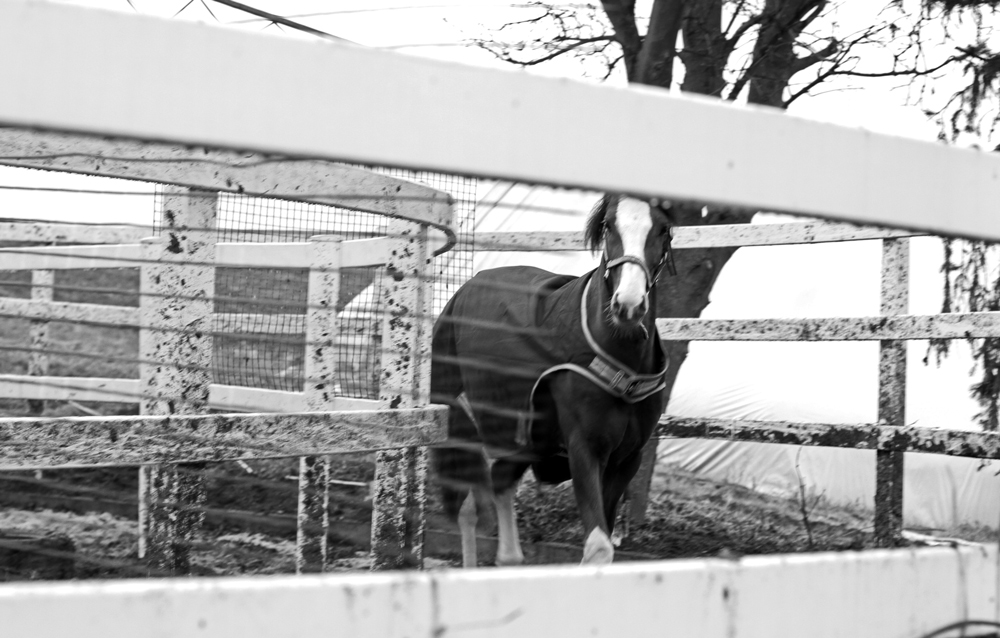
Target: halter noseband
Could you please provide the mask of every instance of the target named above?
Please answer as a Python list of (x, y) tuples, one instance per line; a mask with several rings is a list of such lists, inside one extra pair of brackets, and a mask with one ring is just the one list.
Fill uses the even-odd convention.
[(647, 293), (657, 282), (662, 271), (665, 266), (671, 276), (676, 276), (676, 269), (673, 257), (671, 244), (672, 232), (668, 229), (665, 251), (655, 269), (652, 273), (643, 259), (630, 255), (624, 255), (612, 260), (608, 260), (608, 248), (605, 234), (605, 240), (604, 259), (605, 263), (604, 280), (608, 279), (613, 268), (629, 263), (635, 264), (641, 268), (646, 278), (646, 285)]

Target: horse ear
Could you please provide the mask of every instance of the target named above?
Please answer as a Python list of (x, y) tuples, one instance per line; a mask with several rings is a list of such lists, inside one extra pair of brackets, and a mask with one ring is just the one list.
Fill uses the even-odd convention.
[(667, 218), (670, 226), (675, 226), (680, 225), (679, 212), (678, 208), (670, 200), (655, 198), (650, 201), (650, 205), (659, 208)]
[(585, 245), (593, 252), (600, 250), (606, 229), (606, 218), (610, 201), (612, 196), (606, 194), (596, 203), (589, 216), (586, 224), (584, 237)]

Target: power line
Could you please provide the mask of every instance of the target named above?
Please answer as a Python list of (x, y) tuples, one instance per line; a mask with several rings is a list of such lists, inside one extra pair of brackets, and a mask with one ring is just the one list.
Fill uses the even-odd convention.
[(360, 46), (358, 43), (330, 34), (278, 15), (258, 9), (234, 0), (213, 0), (214, 2), (266, 19), (275, 24), (281, 25), (320, 37), (338, 42)]

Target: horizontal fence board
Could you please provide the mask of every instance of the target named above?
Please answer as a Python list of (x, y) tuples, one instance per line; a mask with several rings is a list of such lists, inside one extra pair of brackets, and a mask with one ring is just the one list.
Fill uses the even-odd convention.
[(152, 626), (161, 638), (244, 638), (248, 636), (319, 636), (331, 633), (360, 638), (426, 638), (463, 635), (528, 638), (559, 636), (697, 636), (701, 638), (771, 638), (781, 636), (876, 638), (929, 635), (944, 626), (965, 619), (997, 621), (997, 547), (983, 546), (747, 557), (736, 560), (714, 559), (636, 562), (600, 567), (541, 566), (499, 569), (203, 579), (130, 579), (116, 582), (18, 583), (0, 587), (0, 616), (9, 635), (39, 638), (63, 638), (84, 626), (89, 634), (106, 638), (129, 638), (147, 634)]
[[(209, 408), (218, 410), (244, 412), (285, 412), (290, 413), (306, 411), (304, 396), (301, 392), (294, 392), (216, 384), (210, 384), (209, 389)], [(331, 409), (337, 410), (348, 409), (338, 406)]]
[[(45, 376), (29, 376), (5, 374), (0, 376), (0, 398), (29, 400), (80, 401), (136, 403), (140, 400), (140, 382), (136, 379)], [(210, 384), (209, 389), (209, 405), (210, 409), (245, 412), (284, 412), (289, 413), (306, 411), (304, 393), (218, 384)], [(363, 410), (368, 411), (388, 408), (385, 403), (377, 400), (348, 397), (332, 397), (331, 402), (331, 411)]]
[(0, 297), (0, 317), (13, 317), (54, 321), (95, 323), (101, 325), (128, 327), (137, 327), (139, 323), (139, 313), (136, 307), (102, 305), (97, 304), (52, 302)]
[(309, 269), (310, 265), (310, 254), (308, 248), (308, 242), (268, 242), (266, 243), (222, 243), (216, 244), (216, 265), (222, 267), (281, 268)]
[(43, 222), (0, 222), (0, 236), (6, 241), (75, 244), (127, 244), (138, 243), (144, 238), (154, 236), (156, 231), (150, 227), (126, 225), (70, 224)]
[[(1000, 216), (993, 214), (1000, 197), (1000, 157), (985, 151), (956, 148), (797, 118), (778, 109), (742, 105), (646, 87), (614, 87), (438, 61), (351, 45), (268, 36), (181, 21), (21, 0), (0, 3), (0, 59), (26, 59), (31, 65), (0, 67), (0, 122), (9, 125), (235, 149), (293, 157), (321, 158), (696, 201), (751, 210), (765, 210), (1000, 240)], [(323, 180), (303, 187), (328, 191), (337, 180)], [(285, 163), (274, 161), (259, 167), (270, 176)], [(269, 77), (269, 90), (261, 94), (258, 78)], [(114, 33), (118, 37), (94, 39), (93, 33)], [(615, 162), (595, 162), (594, 157), (615, 157)]]
[(9, 399), (110, 402), (137, 403), (139, 399), (139, 379), (44, 376), (26, 376), (5, 374), (0, 376), (0, 398)]
[(141, 266), (143, 262), (141, 244), (114, 244), (106, 245), (0, 248), (0, 270), (55, 270), (78, 269), (120, 268), (136, 268)]
[[(795, 223), (698, 226), (680, 226), (673, 230), (672, 246), (677, 249), (806, 244), (917, 236), (922, 233), (905, 230), (858, 226), (853, 224), (824, 222), (802, 222)], [(582, 232), (523, 231), (519, 232), (476, 232), (473, 242), (460, 244), (459, 249), (483, 251), (581, 251), (585, 249)]]
[[(110, 244), (103, 245), (0, 248), (0, 270), (49, 270), (140, 267), (144, 263), (141, 244)], [(308, 242), (291, 242), (287, 243), (220, 243), (216, 245), (216, 265), (222, 267), (279, 268), (298, 268), (307, 269), (311, 266), (309, 259)], [(382, 237), (342, 242), (342, 268), (354, 267), (375, 266), (386, 263), (394, 244), (391, 239)]]
[(980, 312), (931, 315), (908, 315), (865, 317), (794, 319), (656, 319), (656, 326), (662, 340), (742, 341), (848, 341), (914, 339), (954, 339), (1000, 337), (1000, 312)]
[(824, 243), (918, 236), (922, 234), (914, 231), (832, 222), (811, 222), (706, 226), (676, 227), (673, 244), (678, 248), (738, 247)]
[(136, 180), (216, 191), (338, 206), (342, 208), (425, 222), (443, 229), (453, 223), (449, 195), (428, 186), (346, 165), (305, 159), (275, 159), (242, 152), (229, 152), (212, 149), (40, 131), (0, 129), (0, 164)]
[(458, 250), (473, 250), (482, 252), (531, 251), (581, 251), (586, 249), (582, 231), (532, 231), (492, 232), (476, 231), (469, 241), (458, 244)]
[[(309, 242), (298, 242), (278, 243), (220, 243), (216, 245), (216, 265), (224, 267), (289, 268), (311, 268)], [(341, 267), (345, 268), (381, 265), (389, 261), (391, 250), (399, 244), (388, 237), (375, 237), (341, 242)]]
[(208, 461), (375, 451), (381, 449), (424, 446), (442, 441), (446, 435), (447, 407), (432, 406), (414, 409), (276, 414), (231, 414), (184, 416), (81, 417), (36, 419), (22, 418), (0, 419), (0, 470), (118, 464), (138, 464), (189, 461)]
[(903, 451), (985, 459), (1000, 459), (1000, 437), (998, 433), (867, 424), (822, 424), (775, 421), (734, 420), (703, 417), (691, 418), (663, 415), (653, 434), (661, 438), (696, 438), (807, 446)]

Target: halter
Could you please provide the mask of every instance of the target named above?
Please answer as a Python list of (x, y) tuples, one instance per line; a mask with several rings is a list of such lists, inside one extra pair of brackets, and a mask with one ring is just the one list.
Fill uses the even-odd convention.
[(657, 282), (662, 271), (665, 266), (671, 276), (676, 276), (676, 268), (672, 252), (672, 232), (669, 228), (664, 252), (654, 271), (650, 271), (644, 260), (632, 255), (625, 255), (608, 261), (607, 231), (605, 229), (605, 245), (603, 255), (605, 263), (604, 280), (608, 279), (613, 268), (629, 263), (635, 264), (641, 268), (646, 278), (646, 287), (647, 293)]

